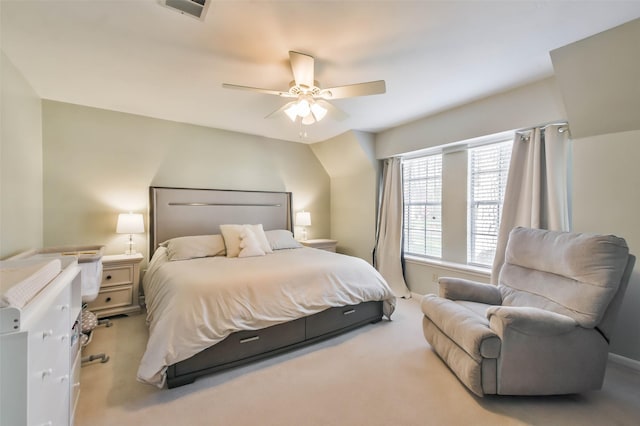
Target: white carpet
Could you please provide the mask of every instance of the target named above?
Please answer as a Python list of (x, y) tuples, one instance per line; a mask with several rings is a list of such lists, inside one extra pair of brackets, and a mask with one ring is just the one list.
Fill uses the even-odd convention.
[(603, 390), (579, 395), (551, 397), (493, 397), (478, 398), (466, 390), (429, 347), (422, 334), (419, 299), (399, 300), (392, 322), (384, 321), (317, 344), (247, 366), (197, 379), (195, 383), (174, 389), (159, 389), (136, 382), (137, 366), (145, 346), (147, 333), (143, 315), (115, 319), (113, 327), (97, 329), (93, 341), (84, 354), (107, 352), (112, 359), (107, 363), (89, 365), (82, 368), (80, 405), (77, 412), (76, 425), (394, 425), (640, 425), (640, 373), (610, 362)]

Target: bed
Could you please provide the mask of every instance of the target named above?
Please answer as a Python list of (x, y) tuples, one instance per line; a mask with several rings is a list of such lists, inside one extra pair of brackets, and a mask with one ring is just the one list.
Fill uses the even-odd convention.
[(292, 238), (291, 192), (236, 191), (150, 187), (150, 263), (143, 280), (149, 330), (149, 340), (138, 370), (138, 380), (155, 386), (172, 388), (193, 382), (197, 377), (257, 360), (312, 343), (391, 316), (395, 306), (395, 296), (377, 271), (361, 259), (302, 246)]

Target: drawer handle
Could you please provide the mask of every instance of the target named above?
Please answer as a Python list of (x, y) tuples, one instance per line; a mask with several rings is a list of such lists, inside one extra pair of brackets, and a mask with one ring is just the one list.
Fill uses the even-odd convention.
[(105, 301), (105, 302), (109, 302), (113, 299), (111, 297), (107, 297)]
[(107, 275), (106, 278), (106, 280), (111, 280), (112, 278), (112, 276), (111, 275)]
[(47, 377), (52, 375), (53, 373), (53, 369), (49, 368), (50, 369), (43, 370), (41, 375), (43, 380)]
[(260, 336), (254, 336), (249, 338), (241, 339), (240, 342), (241, 344), (259, 340), (260, 338)]
[(53, 335), (53, 330), (51, 329), (47, 330), (45, 330), (42, 334), (42, 336), (43, 340)]
[(352, 310), (345, 311), (344, 310), (343, 315), (348, 316), (346, 315), (350, 315), (356, 312), (356, 310), (354, 309), (350, 309)]

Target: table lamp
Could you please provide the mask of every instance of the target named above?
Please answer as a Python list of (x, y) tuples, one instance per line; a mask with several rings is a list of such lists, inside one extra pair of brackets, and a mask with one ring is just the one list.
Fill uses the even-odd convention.
[(129, 238), (125, 254), (130, 255), (136, 254), (135, 245), (132, 236), (133, 234), (144, 233), (144, 227), (143, 216), (142, 214), (126, 213), (121, 213), (118, 217), (116, 233), (121, 234), (129, 234)]
[(311, 226), (311, 221), (310, 212), (303, 211), (296, 213), (296, 224), (297, 226), (301, 226), (303, 228), (302, 237), (302, 241), (306, 241), (307, 239), (307, 232), (306, 228), (307, 226)]

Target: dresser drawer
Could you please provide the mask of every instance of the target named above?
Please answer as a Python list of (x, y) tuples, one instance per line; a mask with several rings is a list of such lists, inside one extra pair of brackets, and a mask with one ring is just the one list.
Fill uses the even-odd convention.
[(61, 292), (43, 312), (30, 328), (29, 337), (29, 353), (30, 365), (36, 368), (50, 368), (51, 364), (57, 362), (55, 358), (59, 357), (68, 359), (72, 329), (70, 325), (70, 311), (68, 301), (67, 303), (68, 296), (66, 292)]
[(131, 305), (132, 303), (132, 289), (131, 285), (126, 287), (116, 288), (110, 288), (100, 291), (96, 299), (88, 304), (88, 309), (91, 311)]
[(310, 317), (306, 318), (306, 338), (308, 339), (320, 336), (326, 333), (356, 325), (361, 323), (375, 320), (381, 318), (382, 314), (382, 303), (378, 301), (366, 302), (357, 305), (352, 305), (341, 307), (331, 308)]
[(102, 288), (106, 287), (130, 284), (132, 284), (134, 280), (134, 267), (131, 265), (121, 265), (123, 266), (105, 268), (103, 269), (101, 286)]
[(79, 352), (75, 355), (75, 359), (71, 367), (70, 380), (71, 389), (70, 394), (69, 408), (70, 412), (70, 424), (74, 425), (74, 419), (80, 394), (80, 379), (81, 357), (81, 353)]
[[(225, 364), (229, 362), (250, 357), (254, 355), (278, 349), (304, 340), (305, 329), (304, 318), (254, 331), (243, 331), (232, 334), (221, 342), (195, 355), (187, 360), (175, 364), (176, 374), (186, 374), (203, 369)], [(216, 359), (213, 366), (211, 359)]]

